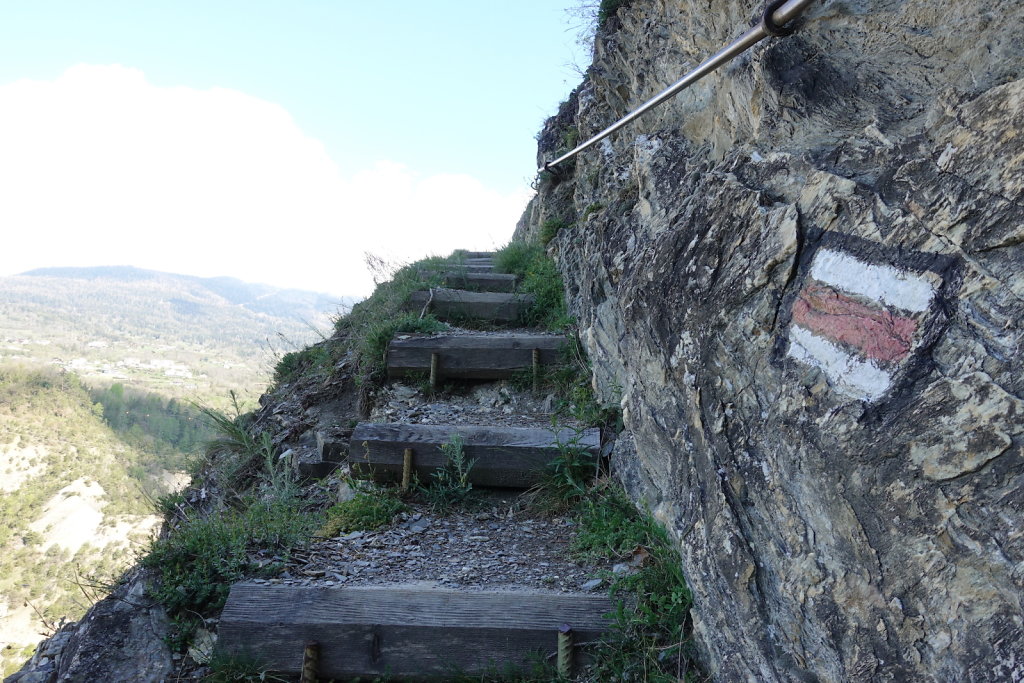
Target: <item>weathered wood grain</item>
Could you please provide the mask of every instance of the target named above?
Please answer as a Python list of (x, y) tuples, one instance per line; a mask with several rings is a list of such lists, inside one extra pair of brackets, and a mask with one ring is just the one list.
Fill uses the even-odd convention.
[(440, 276), (443, 286), (449, 288), (491, 292), (514, 292), (517, 282), (517, 277), (512, 274), (485, 272), (470, 272), (466, 270), (451, 269), (441, 272), (426, 270), (420, 270), (418, 275), (425, 280), (429, 280), (435, 276)]
[(413, 468), (421, 482), (427, 482), (435, 471), (447, 463), (446, 456), (441, 449), (456, 434), (462, 438), (464, 454), (475, 462), (469, 476), (474, 485), (511, 488), (527, 488), (541, 481), (543, 469), (560, 453), (559, 444), (576, 447), (595, 456), (600, 449), (600, 432), (596, 428), (580, 431), (564, 428), (559, 430), (489, 426), (433, 425), (415, 425), (391, 423), (360, 423), (353, 432), (349, 455), (349, 465), (354, 475), (372, 477), (379, 481), (398, 481), (402, 473), (405, 449), (413, 449)]
[(396, 378), (429, 371), (432, 353), (439, 353), (439, 377), (461, 379), (505, 379), (513, 376), (516, 372), (531, 369), (533, 350), (540, 350), (539, 361), (543, 366), (560, 363), (560, 349), (568, 342), (563, 335), (508, 334), (504, 335), (403, 335), (392, 340), (388, 346), (386, 358), (388, 377)]
[(407, 310), (420, 311), (430, 301), (429, 309), (437, 317), (444, 320), (475, 319), (504, 322), (514, 322), (520, 320), (523, 314), (534, 301), (533, 295), (489, 292), (474, 292), (450, 289), (435, 289), (431, 291), (420, 291), (412, 293), (406, 305)]
[(235, 584), (220, 617), (218, 646), (228, 654), (251, 656), (270, 671), (295, 674), (301, 670), (305, 643), (319, 642), (319, 675), (323, 678), (386, 675), (399, 677), (479, 673), (496, 666), (527, 667), (533, 662), (556, 651), (559, 626), (569, 623), (579, 642), (596, 640), (610, 628), (611, 601), (605, 596), (531, 591), (467, 592), (407, 586), (373, 587), (308, 587)]

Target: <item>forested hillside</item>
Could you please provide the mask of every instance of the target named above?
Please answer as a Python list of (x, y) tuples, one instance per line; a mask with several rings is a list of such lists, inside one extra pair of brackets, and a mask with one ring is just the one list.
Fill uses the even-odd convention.
[(78, 619), (102, 588), (144, 549), (151, 533), (158, 528), (155, 501), (174, 486), (182, 484), (189, 454), (205, 436), (206, 427), (191, 404), (115, 384), (106, 388), (90, 389), (74, 374), (55, 369), (36, 369), (0, 364), (0, 597), (0, 644), (5, 674), (15, 667), (48, 629), (65, 619)]

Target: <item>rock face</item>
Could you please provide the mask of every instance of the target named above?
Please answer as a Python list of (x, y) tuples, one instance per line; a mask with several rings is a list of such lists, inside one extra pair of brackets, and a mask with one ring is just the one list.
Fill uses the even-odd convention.
[(34, 657), (21, 670), (6, 679), (4, 683), (53, 683), (83, 681), (134, 681), (155, 683), (168, 679), (173, 671), (172, 655), (165, 641), (169, 633), (169, 620), (164, 610), (146, 596), (146, 582), (150, 579), (145, 570), (134, 570), (112, 594), (93, 605), (80, 622), (68, 624), (52, 637), (41, 644)]
[[(614, 456), (625, 484), (675, 534), (695, 601), (695, 635), (711, 673), (720, 681), (1024, 681), (1024, 356), (1024, 79), (1024, 5), (1014, 0), (953, 4), (930, 0), (815, 3), (795, 36), (770, 40), (579, 159), (564, 179), (545, 180), (516, 233), (534, 237), (552, 216), (575, 222), (552, 240), (603, 400), (621, 403), (631, 438)], [(636, 0), (605, 25), (586, 82), (541, 135), (541, 157), (551, 159), (575, 127), (583, 140), (662, 89), (754, 22), (759, 3)]]

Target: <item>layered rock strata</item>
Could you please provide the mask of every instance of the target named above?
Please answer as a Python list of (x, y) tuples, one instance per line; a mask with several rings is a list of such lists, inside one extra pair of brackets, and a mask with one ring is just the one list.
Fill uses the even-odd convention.
[[(713, 676), (726, 681), (1024, 680), (1024, 457), (1024, 364), (1020, 351), (1024, 330), (1024, 5), (1008, 1), (952, 5), (934, 0), (902, 2), (825, 2), (813, 5), (795, 36), (767, 41), (609, 141), (582, 155), (562, 179), (545, 179), (516, 233), (536, 237), (553, 217), (572, 224), (552, 240), (603, 400), (621, 404), (632, 443), (615, 454), (626, 485), (673, 531), (696, 602), (695, 636)], [(754, 22), (761, 8), (752, 2), (709, 3), (636, 0), (604, 26), (587, 80), (541, 134), (540, 158), (551, 158), (577, 130), (583, 140), (669, 84)]]

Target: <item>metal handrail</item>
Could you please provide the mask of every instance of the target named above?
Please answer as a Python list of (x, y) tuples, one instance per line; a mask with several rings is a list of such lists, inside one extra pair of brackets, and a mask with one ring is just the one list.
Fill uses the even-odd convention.
[(741, 37), (706, 60), (675, 83), (662, 92), (596, 135), (555, 160), (544, 163), (537, 172), (552, 171), (553, 167), (577, 155), (620, 129), (741, 54), (768, 36), (780, 36), (789, 35), (795, 29), (785, 25), (796, 18), (815, 0), (775, 0), (767, 5), (759, 24), (745, 32)]

